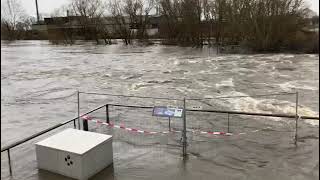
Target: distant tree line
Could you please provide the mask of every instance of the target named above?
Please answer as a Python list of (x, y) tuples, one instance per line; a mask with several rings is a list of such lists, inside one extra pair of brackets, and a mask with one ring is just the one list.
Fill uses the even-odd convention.
[[(71, 3), (56, 10), (52, 16), (55, 24), (64, 24), (64, 26), (73, 26), (72, 22), (69, 24), (65, 23), (63, 18), (53, 18), (59, 16), (64, 16), (66, 11), (68, 12), (68, 16), (80, 23), (80, 28), (78, 27), (76, 31), (71, 31), (70, 28), (59, 29), (60, 33), (56, 35), (64, 40), (62, 41), (68, 43), (73, 43), (74, 38), (78, 35), (81, 34), (84, 39), (91, 40), (95, 40), (99, 45), (101, 39), (106, 44), (111, 44), (111, 38), (121, 38), (126, 45), (132, 44), (134, 38), (143, 41), (147, 41), (148, 37), (146, 31), (149, 20), (151, 10), (154, 8), (155, 0), (111, 0), (108, 2), (100, 0), (71, 0)], [(113, 27), (111, 29), (106, 27), (105, 23), (112, 23)], [(137, 32), (133, 32), (132, 26), (136, 26)], [(55, 36), (53, 39), (58, 39), (60, 38)]]
[(21, 4), (22, 3), (18, 0), (6, 0), (1, 2), (1, 40), (17, 40), (38, 39), (44, 39), (47, 38), (40, 33), (35, 31), (32, 31), (32, 24), (36, 23), (36, 18), (27, 15)]
[(307, 25), (306, 17), (308, 10), (304, 5), (302, 0), (160, 0), (161, 9), (161, 13), (166, 17), (165, 22), (167, 26), (166, 39), (178, 43), (202, 46), (205, 40), (209, 44), (239, 44), (250, 47), (255, 50), (260, 51), (275, 51), (284, 48), (294, 48), (300, 43), (311, 39), (316, 47), (318, 38), (316, 33), (304, 34), (304, 37), (301, 37), (301, 29)]
[[(95, 40), (99, 45), (101, 40), (106, 44), (110, 44), (113, 37), (121, 38), (126, 45), (133, 43), (133, 39), (137, 39), (141, 42), (148, 42), (149, 37), (147, 31), (151, 15), (158, 14), (161, 18), (158, 37), (162, 39), (164, 44), (171, 44), (202, 47), (204, 44), (220, 46), (233, 45), (237, 45), (241, 47), (248, 47), (256, 51), (268, 51), (295, 50), (307, 52), (318, 52), (318, 32), (310, 31), (310, 24), (317, 24), (318, 29), (319, 20), (319, 16), (308, 17), (309, 10), (305, 5), (303, 0), (110, 0), (106, 1), (102, 0), (72, 0), (67, 4), (54, 12), (53, 17), (62, 16), (66, 16), (67, 11), (69, 16), (76, 16), (81, 27), (76, 33), (68, 28), (61, 29), (57, 36), (51, 39), (61, 39), (66, 43), (72, 44), (79, 34), (86, 39)], [(32, 21), (24, 18), (23, 11), (17, 0), (9, 0), (2, 2), (1, 27), (1, 33), (5, 35), (6, 39), (23, 39), (21, 33), (30, 29)], [(66, 24), (63, 19), (57, 18), (55, 23), (72, 27), (73, 23)], [(112, 20), (113, 24), (112, 30), (106, 27), (105, 22), (108, 18)]]

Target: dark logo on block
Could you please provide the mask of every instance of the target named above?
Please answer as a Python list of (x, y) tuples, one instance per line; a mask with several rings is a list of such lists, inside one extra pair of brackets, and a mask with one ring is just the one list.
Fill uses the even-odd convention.
[(67, 157), (65, 157), (65, 162), (66, 162), (68, 166), (73, 165), (73, 161), (71, 159), (70, 155), (67, 155)]

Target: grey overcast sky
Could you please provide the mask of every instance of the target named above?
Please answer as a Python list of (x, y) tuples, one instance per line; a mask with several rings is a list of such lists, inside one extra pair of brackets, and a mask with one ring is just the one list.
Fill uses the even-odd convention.
[[(70, 2), (70, 0), (38, 0), (39, 12), (39, 13), (46, 14), (50, 14), (55, 8), (59, 8), (62, 5), (66, 4)], [(35, 0), (20, 0), (24, 8), (29, 15), (35, 16), (36, 14)], [(307, 2), (312, 10), (319, 14), (319, 0), (305, 0), (305, 2)], [(7, 1), (5, 0), (1, 0), (1, 4), (3, 1)]]

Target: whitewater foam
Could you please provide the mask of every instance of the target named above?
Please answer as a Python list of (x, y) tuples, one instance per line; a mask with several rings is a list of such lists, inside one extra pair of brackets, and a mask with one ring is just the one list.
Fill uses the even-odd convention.
[(234, 87), (233, 80), (233, 78), (229, 78), (229, 79), (221, 81), (220, 83), (216, 83), (216, 88), (220, 89), (218, 88), (222, 87)]
[(308, 85), (306, 85), (306, 82), (302, 82), (300, 83), (297, 81), (290, 81), (288, 82), (287, 82), (279, 84), (277, 85), (284, 91), (292, 91), (293, 89), (297, 89), (312, 90), (317, 90), (320, 88)]
[[(250, 112), (264, 113), (277, 114), (295, 114), (295, 104), (296, 103), (287, 101), (275, 99), (256, 99), (252, 97), (240, 97), (236, 98), (228, 98), (220, 100), (219, 104), (221, 104), (230, 108), (233, 110), (239, 111)], [(319, 113), (316, 112), (307, 107), (300, 105), (299, 104), (298, 113), (301, 116), (319, 116)], [(248, 96), (247, 94), (239, 92), (234, 91), (232, 92), (227, 92), (222, 95), (224, 96)], [(315, 122), (311, 120), (308, 120), (304, 122), (306, 122), (313, 125), (319, 125), (318, 121)], [(280, 118), (271, 118), (273, 119), (277, 121), (283, 120)]]

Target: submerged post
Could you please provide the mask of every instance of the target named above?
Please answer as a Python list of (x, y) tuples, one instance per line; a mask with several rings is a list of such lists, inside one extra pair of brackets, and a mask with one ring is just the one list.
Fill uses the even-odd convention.
[(87, 120), (83, 120), (83, 129), (84, 131), (88, 131), (88, 121)]
[(76, 129), (76, 123), (74, 118), (73, 122), (74, 126), (74, 129)]
[(229, 113), (226, 115), (228, 115), (227, 118), (228, 127), (227, 132), (230, 133), (229, 125), (230, 127), (229, 122)]
[(10, 149), (7, 150), (8, 154), (8, 158), (9, 168), (10, 176), (12, 176), (12, 171), (11, 162), (10, 153)]
[(107, 103), (106, 106), (106, 123), (109, 123), (109, 107), (108, 109), (109, 105)]
[(169, 116), (169, 133), (171, 130), (171, 118)]
[(187, 153), (187, 143), (186, 128), (186, 101), (184, 97), (183, 103), (184, 101), (183, 114), (183, 157), (186, 157)]
[(298, 92), (296, 92), (296, 114), (295, 121), (296, 119), (295, 126), (295, 145), (297, 145), (298, 137), (298, 119), (299, 121), (298, 114)]
[(78, 128), (80, 131), (80, 93), (81, 92), (77, 91), (77, 96), (78, 110)]

